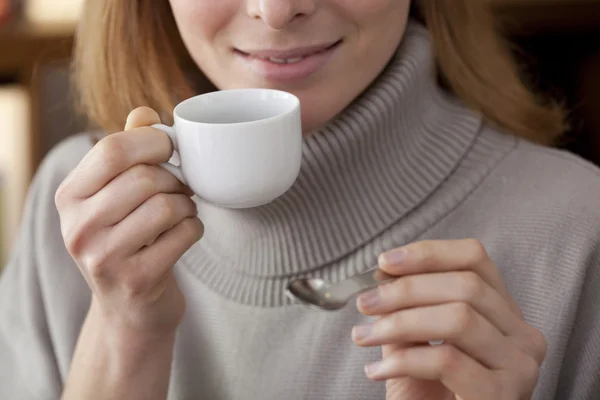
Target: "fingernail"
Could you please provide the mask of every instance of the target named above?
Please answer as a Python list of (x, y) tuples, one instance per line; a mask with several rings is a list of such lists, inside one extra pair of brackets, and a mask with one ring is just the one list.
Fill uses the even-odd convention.
[(352, 336), (353, 340), (358, 341), (360, 341), (365, 339), (371, 336), (372, 332), (372, 326), (373, 325), (370, 324), (366, 325), (359, 325), (354, 327), (352, 331)]
[(365, 309), (370, 309), (374, 308), (379, 305), (380, 301), (380, 293), (378, 289), (374, 289), (363, 294), (359, 296), (358, 301), (359, 307)]
[(379, 375), (380, 375), (383, 369), (383, 365), (382, 361), (379, 361), (368, 364), (364, 367), (365, 373), (369, 378), (375, 378)]
[(404, 249), (396, 249), (382, 254), (381, 258), (384, 263), (393, 265), (402, 263), (405, 260), (406, 256), (406, 250)]

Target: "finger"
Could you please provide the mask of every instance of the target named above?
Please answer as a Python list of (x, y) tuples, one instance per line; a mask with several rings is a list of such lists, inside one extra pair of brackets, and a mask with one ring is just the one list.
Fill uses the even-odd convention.
[(160, 117), (156, 111), (151, 108), (147, 107), (138, 107), (129, 113), (126, 122), (124, 129), (125, 131), (140, 127), (149, 126), (156, 124), (161, 123)]
[(151, 245), (160, 235), (177, 225), (183, 220), (197, 215), (196, 204), (188, 196), (181, 194), (171, 194), (159, 193), (145, 202), (122, 221), (113, 227), (107, 238), (107, 246), (115, 253), (125, 257), (133, 254), (145, 246)]
[(464, 399), (491, 399), (501, 392), (501, 383), (496, 374), (451, 345), (442, 345), (440, 346), (423, 346), (399, 349), (378, 362), (365, 366), (365, 373), (370, 379), (378, 381), (396, 378), (410, 377), (424, 380), (439, 381), (458, 397)]
[(463, 302), (468, 304), (489, 321), (505, 335), (517, 334), (522, 321), (513, 311), (505, 299), (501, 296), (478, 275), (471, 271), (436, 273), (404, 276), (391, 283), (383, 285), (358, 297), (357, 306), (360, 311), (367, 315), (382, 315), (409, 308), (443, 304), (455, 302)]
[(542, 332), (524, 322), (521, 322), (521, 328), (518, 334), (511, 336), (510, 338), (516, 346), (524, 353), (528, 355), (537, 362), (538, 366), (541, 366), (546, 357), (548, 344), (545, 337)]
[(352, 337), (355, 343), (361, 346), (375, 346), (393, 344), (397, 342), (425, 342), (433, 340), (442, 340), (453, 344), (470, 356), (490, 368), (497, 369), (510, 367), (515, 354), (521, 351), (504, 335), (466, 303), (450, 303), (441, 305), (415, 308), (392, 313), (379, 319), (371, 324), (354, 327), (352, 331)]
[[(69, 197), (76, 198), (80, 196), (76, 195), (79, 192), (75, 189), (86, 177), (82, 176), (81, 167), (84, 163), (90, 163), (90, 156), (88, 155), (83, 158), (78, 167), (69, 172), (67, 176), (61, 184), (56, 193), (56, 199), (58, 204), (62, 204), (67, 202)], [(161, 122), (157, 113), (149, 107), (138, 107), (131, 112), (128, 116), (126, 122), (125, 130), (130, 130), (135, 128), (147, 126)], [(91, 150), (97, 151), (96, 146), (103, 140), (101, 139), (96, 141), (93, 149)], [(103, 146), (107, 142), (103, 142)]]
[(84, 157), (73, 173), (66, 178), (61, 189), (73, 198), (87, 198), (93, 195), (119, 174), (137, 164), (156, 164), (167, 161), (172, 156), (172, 144), (165, 132), (149, 127), (138, 127), (129, 131), (114, 133), (100, 140)]
[(379, 258), (379, 267), (389, 274), (401, 276), (418, 274), (467, 270), (473, 271), (500, 294), (517, 314), (521, 316), (521, 312), (510, 295), (499, 272), (494, 264), (490, 259), (483, 245), (475, 239), (464, 239), (466, 240), (438, 241), (421, 241), (384, 253)]
[[(162, 265), (172, 267), (187, 250), (203, 236), (204, 230), (202, 222), (197, 217), (189, 217), (180, 222), (175, 226), (158, 237), (152, 245), (144, 248), (134, 255), (135, 261), (138, 265)], [(165, 271), (155, 271), (160, 277)]]
[(171, 194), (180, 193), (191, 196), (192, 192), (169, 172), (157, 166), (138, 164), (119, 175), (84, 203), (85, 214), (92, 215), (100, 227), (107, 227), (116, 224), (125, 218), (134, 210), (150, 198), (159, 193)]
[(137, 164), (156, 164), (167, 161), (171, 157), (172, 151), (172, 145), (167, 135), (157, 129), (143, 127), (124, 132), (114, 133), (100, 140), (83, 159), (72, 175), (68, 177), (65, 185), (72, 197), (84, 199), (89, 197), (96, 193), (114, 178), (126, 170)]

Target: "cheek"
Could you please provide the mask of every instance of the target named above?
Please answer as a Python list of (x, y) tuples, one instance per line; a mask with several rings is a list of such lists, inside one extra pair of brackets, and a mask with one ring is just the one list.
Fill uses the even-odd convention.
[(385, 62), (387, 57), (393, 52), (402, 38), (409, 12), (411, 0), (331, 0), (338, 7), (336, 11), (354, 26), (355, 38), (355, 54), (361, 54), (357, 61), (365, 68), (377, 67), (373, 63)]
[(242, 0), (170, 0), (171, 5), (174, 17), (182, 37), (187, 43), (197, 42), (203, 40), (211, 40), (217, 37), (229, 23), (237, 11), (238, 3)]
[(363, 26), (374, 25), (383, 21), (391, 21), (407, 15), (411, 0), (335, 0), (331, 2), (337, 6), (339, 12), (345, 14), (346, 18), (355, 22), (359, 27)]

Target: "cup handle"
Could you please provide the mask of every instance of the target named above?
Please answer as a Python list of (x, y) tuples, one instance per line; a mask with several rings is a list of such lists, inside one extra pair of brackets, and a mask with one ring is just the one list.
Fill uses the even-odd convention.
[[(168, 136), (172, 143), (174, 153), (175, 152), (179, 152), (177, 139), (176, 132), (172, 127), (162, 124), (155, 124), (150, 126), (163, 132)], [(165, 162), (158, 165), (166, 170), (174, 176), (180, 181), (187, 186), (188, 186), (187, 180), (185, 178), (180, 167), (175, 165), (168, 162)]]

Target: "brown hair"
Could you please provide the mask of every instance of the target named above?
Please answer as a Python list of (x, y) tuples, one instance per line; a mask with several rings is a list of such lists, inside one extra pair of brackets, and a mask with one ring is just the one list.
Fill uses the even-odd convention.
[[(130, 1), (112, 0), (86, 2), (76, 41), (73, 76), (78, 94), (78, 106), (91, 122), (109, 132), (121, 130), (130, 111), (139, 106), (149, 106), (158, 111), (167, 123), (171, 121), (172, 108), (178, 102), (210, 87), (205, 79), (201, 85), (191, 83), (184, 71), (200, 72), (190, 59), (178, 33), (168, 1), (144, 0)], [(420, 0), (411, 12), (426, 24), (432, 35), (439, 74), (442, 82), (475, 111), (480, 113), (490, 122), (511, 133), (542, 144), (550, 144), (566, 129), (564, 111), (557, 105), (540, 99), (525, 85), (515, 61), (487, 2), (479, 0)]]

